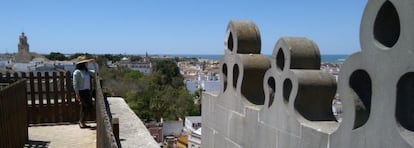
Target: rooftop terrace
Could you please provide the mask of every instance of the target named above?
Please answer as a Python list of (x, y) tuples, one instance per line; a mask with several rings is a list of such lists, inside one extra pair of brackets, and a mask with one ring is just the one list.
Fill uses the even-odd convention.
[[(93, 116), (88, 118), (88, 124), (93, 126), (88, 129), (80, 129), (77, 124), (79, 117), (79, 103), (73, 97), (73, 93), (69, 72), (65, 73), (45, 73), (12, 73), (0, 74), (1, 89), (0, 94), (0, 147), (94, 147), (105, 148), (109, 147), (113, 148), (120, 147), (159, 147), (140, 120), (131, 110), (122, 98), (108, 98), (104, 96), (101, 87), (92, 87), (97, 91), (94, 98), (95, 110)], [(93, 86), (101, 86), (99, 81), (93, 80)]]
[(93, 127), (88, 129), (80, 129), (77, 124), (71, 124), (49, 125), (38, 125), (28, 127), (29, 137), (29, 141), (23, 146), (29, 148), (36, 147), (42, 147), (71, 148), (75, 147), (80, 148), (92, 148), (96, 147), (96, 123), (92, 123), (94, 124), (88, 123)]

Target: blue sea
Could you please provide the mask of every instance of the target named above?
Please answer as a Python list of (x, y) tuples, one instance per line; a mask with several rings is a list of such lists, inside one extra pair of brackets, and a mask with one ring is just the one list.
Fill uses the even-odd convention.
[[(346, 58), (350, 55), (322, 55), (321, 58), (321, 62), (326, 63), (333, 63), (342, 62), (346, 60)], [(173, 55), (176, 56), (183, 57), (194, 58), (207, 59), (216, 60), (220, 60), (223, 55)], [(271, 55), (266, 55), (270, 58), (271, 58)]]

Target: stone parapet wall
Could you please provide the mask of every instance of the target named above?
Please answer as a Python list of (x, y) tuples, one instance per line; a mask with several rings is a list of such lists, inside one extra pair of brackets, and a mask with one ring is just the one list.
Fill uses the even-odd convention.
[(108, 101), (111, 112), (113, 118), (119, 118), (119, 138), (121, 139), (120, 143), (122, 147), (133, 147), (158, 148), (160, 147), (153, 137), (152, 137), (147, 129), (141, 120), (131, 109), (128, 105), (123, 98), (117, 97), (108, 97)]
[[(320, 54), (317, 44), (305, 37), (284, 37), (279, 39), (274, 48), (272, 58), (268, 58), (261, 54), (261, 39), (259, 30), (253, 22), (246, 20), (236, 20), (230, 21), (226, 32), (224, 56), (221, 61), (221, 91), (218, 95), (204, 93), (202, 101), (203, 130), (202, 135), (202, 147), (251, 147), (302, 148), (327, 148), (331, 147), (348, 148), (383, 148), (396, 147), (407, 148), (414, 147), (414, 41), (414, 29), (410, 28), (414, 25), (414, 0), (370, 0), (367, 4), (361, 24), (360, 39), (362, 51), (352, 54), (344, 63), (340, 71), (338, 85), (333, 75), (320, 70)], [(337, 121), (332, 112), (332, 102), (337, 92), (343, 102), (343, 118), (341, 122)]]

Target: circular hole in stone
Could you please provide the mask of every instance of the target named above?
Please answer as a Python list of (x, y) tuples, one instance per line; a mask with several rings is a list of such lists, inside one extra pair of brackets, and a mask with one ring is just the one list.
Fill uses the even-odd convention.
[(233, 42), (233, 37), (231, 32), (229, 32), (229, 35), (227, 41), (227, 48), (231, 51), (233, 51), (234, 46), (233, 48), (234, 45)]
[(396, 118), (400, 125), (406, 129), (414, 132), (414, 72), (410, 72), (402, 76), (398, 82), (397, 87), (397, 94), (396, 113)]
[(398, 13), (395, 7), (390, 1), (386, 1), (382, 6), (377, 14), (374, 24), (374, 37), (378, 42), (387, 47), (393, 47), (397, 42), (399, 38), (400, 34), (400, 22)]
[(222, 78), (223, 85), (224, 89), (223, 87), (223, 92), (226, 91), (227, 87), (227, 77), (228, 75), (227, 64), (223, 64), (222, 71), (224, 78)]
[(284, 70), (285, 62), (285, 56), (283, 51), (282, 48), (280, 48), (276, 56), (276, 62), (277, 68), (283, 71)]
[(236, 88), (237, 86), (237, 82), (239, 75), (239, 68), (238, 64), (235, 64), (233, 68), (233, 87)]
[(268, 107), (270, 108), (272, 105), (274, 101), (275, 93), (275, 79), (272, 77), (271, 76), (268, 80), (269, 97)]
[(292, 90), (292, 83), (290, 79), (285, 79), (283, 83), (283, 94), (284, 102), (287, 103), (289, 102), (289, 98)]
[(370, 77), (368, 73), (364, 70), (359, 69), (353, 72), (350, 77), (349, 81), (349, 85), (352, 89), (357, 95), (359, 99), (355, 99), (355, 118), (354, 125), (353, 130), (362, 126), (368, 121), (370, 114), (371, 103), (372, 89), (372, 82)]

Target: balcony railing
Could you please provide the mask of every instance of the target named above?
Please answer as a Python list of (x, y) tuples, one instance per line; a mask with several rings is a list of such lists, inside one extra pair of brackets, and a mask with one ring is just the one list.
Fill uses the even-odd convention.
[[(74, 94), (71, 78), (71, 72), (47, 73), (12, 73), (0, 74), (0, 81), (2, 85), (0, 93), (0, 132), (0, 147), (22, 147), (28, 139), (27, 128), (29, 124), (59, 123), (64, 122), (77, 122), (79, 118), (79, 103), (74, 98)], [(89, 120), (97, 122), (97, 147), (121, 147), (117, 143), (113, 134), (109, 108), (102, 91), (101, 87), (93, 87), (96, 86), (101, 86), (99, 81), (94, 79), (91, 86), (96, 90), (96, 94), (94, 102), (96, 106), (96, 117), (90, 117)], [(10, 85), (9, 82), (17, 82)]]

